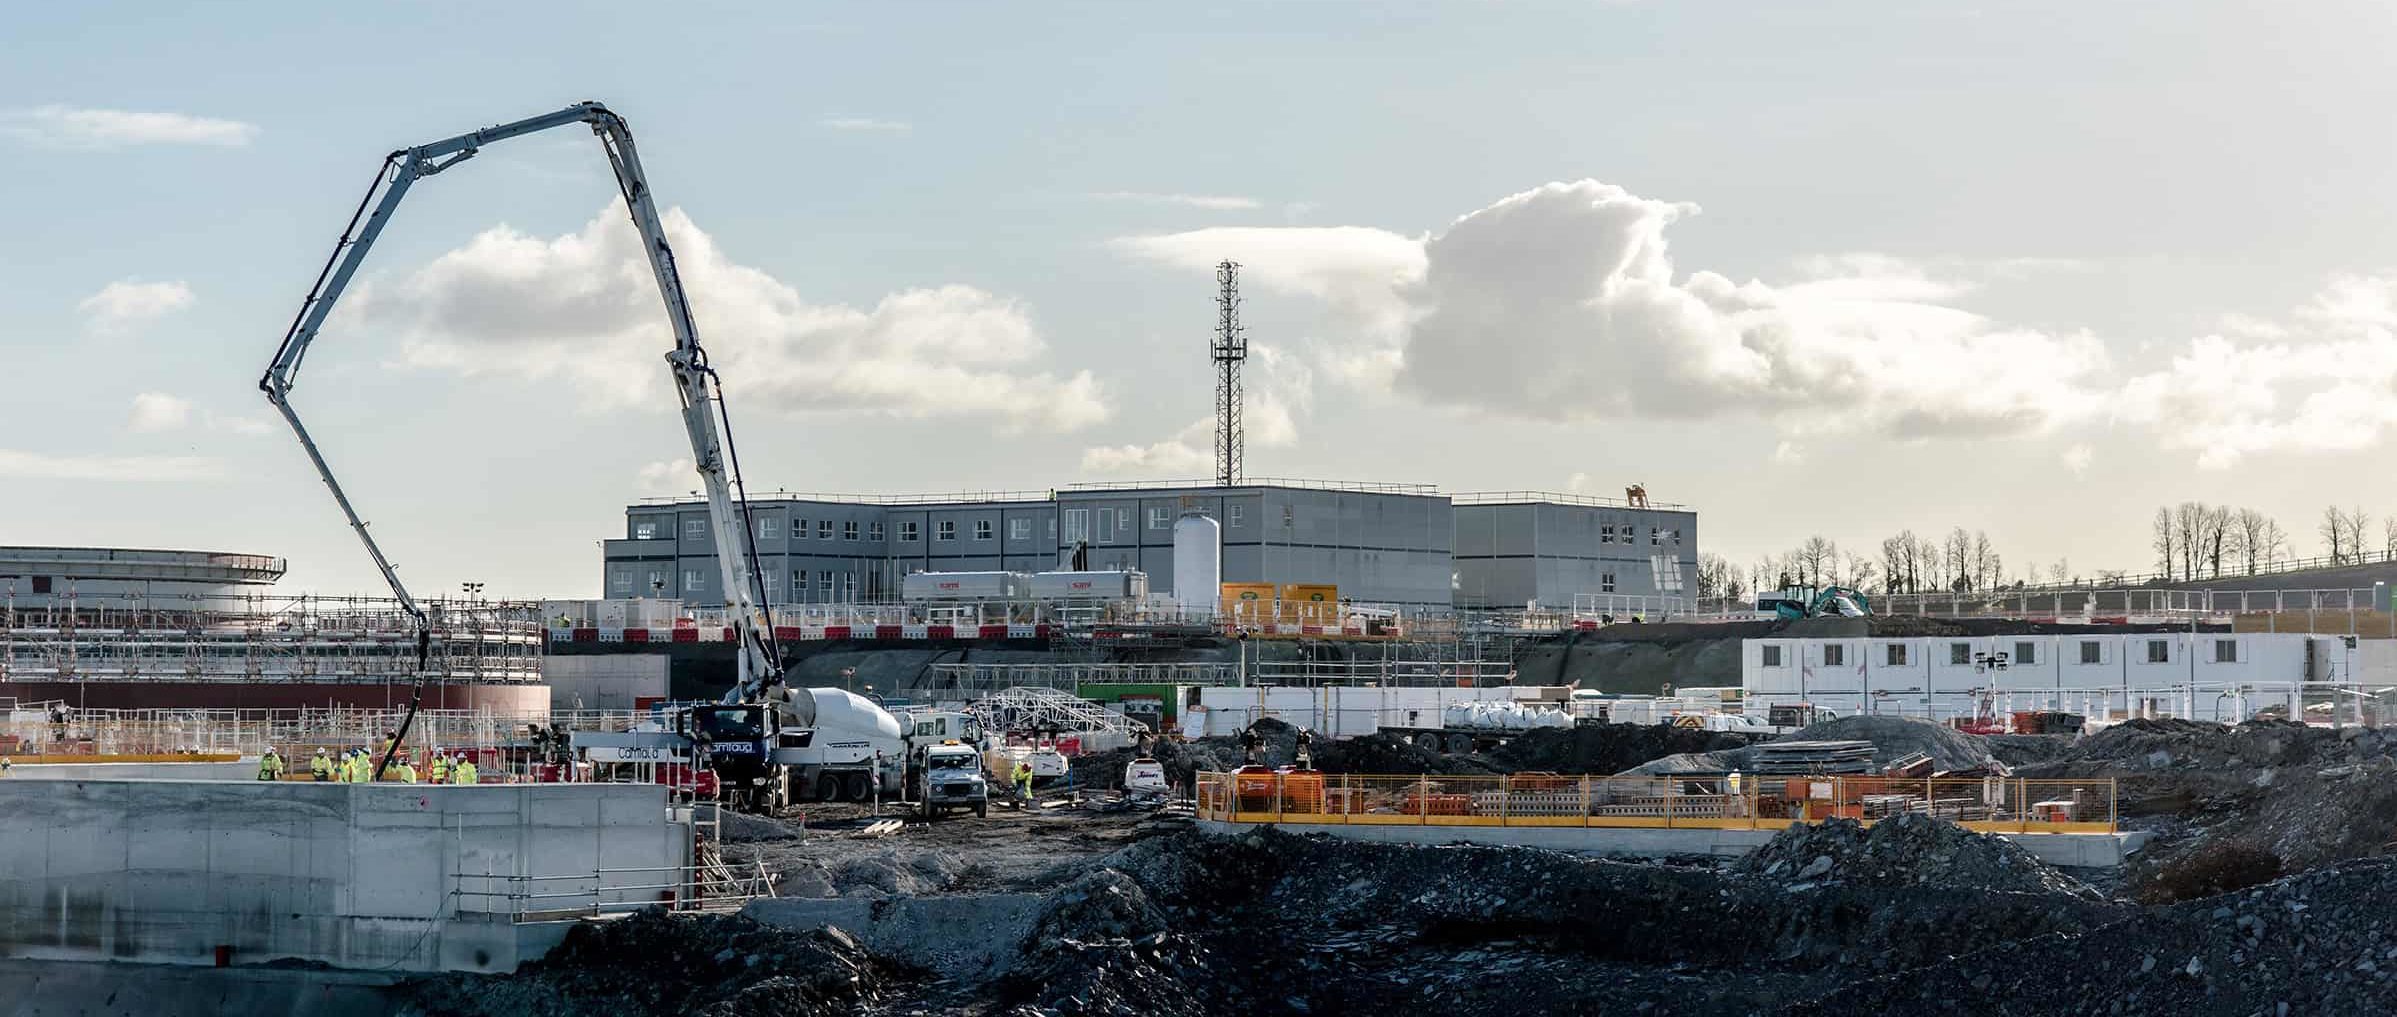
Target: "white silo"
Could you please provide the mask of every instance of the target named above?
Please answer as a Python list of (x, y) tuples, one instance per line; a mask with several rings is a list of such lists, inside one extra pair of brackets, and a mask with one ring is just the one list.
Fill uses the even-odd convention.
[(1220, 523), (1196, 510), (1188, 510), (1180, 517), (1174, 526), (1173, 585), (1173, 600), (1184, 612), (1212, 616), (1220, 596), (1222, 576)]

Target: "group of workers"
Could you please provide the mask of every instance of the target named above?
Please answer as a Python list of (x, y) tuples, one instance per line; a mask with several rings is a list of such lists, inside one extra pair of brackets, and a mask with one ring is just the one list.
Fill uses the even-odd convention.
[[(384, 771), (383, 780), (415, 785), (425, 776), (434, 784), (466, 785), (479, 783), (479, 772), (473, 761), (462, 753), (443, 754), (437, 751), (432, 753), (427, 773), (420, 773), (403, 750)], [(367, 783), (375, 780), (375, 769), (380, 753), (361, 747), (346, 750), (336, 756), (320, 746), (308, 766), (311, 777), (318, 782)], [(274, 748), (269, 747), (260, 760), (256, 779), (263, 781), (280, 780), (286, 771), (286, 764)], [(385, 742), (382, 749), (388, 752), (389, 744)]]

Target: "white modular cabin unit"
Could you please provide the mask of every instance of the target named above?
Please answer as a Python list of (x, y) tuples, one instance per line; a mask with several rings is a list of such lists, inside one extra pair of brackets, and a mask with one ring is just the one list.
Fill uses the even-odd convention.
[(1026, 589), (1031, 598), (1044, 601), (1088, 601), (1133, 600), (1146, 598), (1148, 590), (1147, 575), (1140, 571), (1054, 571), (1037, 573), (1028, 577)]
[(1026, 577), (1020, 573), (1001, 571), (976, 571), (972, 572), (919, 572), (906, 575), (902, 582), (902, 597), (909, 602), (938, 601), (991, 601), (1023, 599), (1026, 594)]
[(2123, 633), (2029, 634), (1974, 637), (1765, 638), (1742, 641), (1742, 675), (1749, 713), (1761, 713), (1772, 705), (1805, 703), (1840, 715), (1867, 714), (1911, 716), (1937, 720), (1972, 716), (1985, 699), (1999, 712), (2050, 709), (2083, 713), (2094, 718), (2151, 715), (2238, 722), (2271, 705), (2302, 717), (2301, 684), (2331, 670), (2317, 663), (2337, 639), (2285, 633)]

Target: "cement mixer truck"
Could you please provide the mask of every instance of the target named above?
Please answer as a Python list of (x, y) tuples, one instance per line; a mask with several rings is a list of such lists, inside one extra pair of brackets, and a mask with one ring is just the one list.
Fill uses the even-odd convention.
[(597, 763), (705, 764), (716, 776), (723, 794), (738, 806), (759, 810), (812, 801), (869, 801), (878, 794), (895, 799), (900, 794), (907, 750), (898, 719), (871, 701), (842, 689), (778, 687), (755, 702), (678, 704), (662, 708), (657, 720), (628, 731), (571, 731), (569, 740), (578, 755)]

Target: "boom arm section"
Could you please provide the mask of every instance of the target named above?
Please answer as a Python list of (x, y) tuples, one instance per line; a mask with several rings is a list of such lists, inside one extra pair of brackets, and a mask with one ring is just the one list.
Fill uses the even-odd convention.
[(299, 310), (258, 385), (294, 433), (346, 519), (417, 629), (418, 681), (409, 716), (414, 716), (429, 658), (430, 622), (368, 530), (288, 398), (308, 350), (411, 185), (475, 156), (487, 144), (575, 123), (588, 124), (600, 139), (657, 280), (675, 338), (666, 358), (675, 376), (693, 459), (707, 492), (727, 608), (740, 641), (739, 681), (727, 700), (755, 699), (782, 680), (782, 669), (759, 582), (746, 502), (717, 376), (700, 345), (688, 301), (625, 120), (598, 102), (583, 102), (549, 113), (393, 152), (385, 160)]

